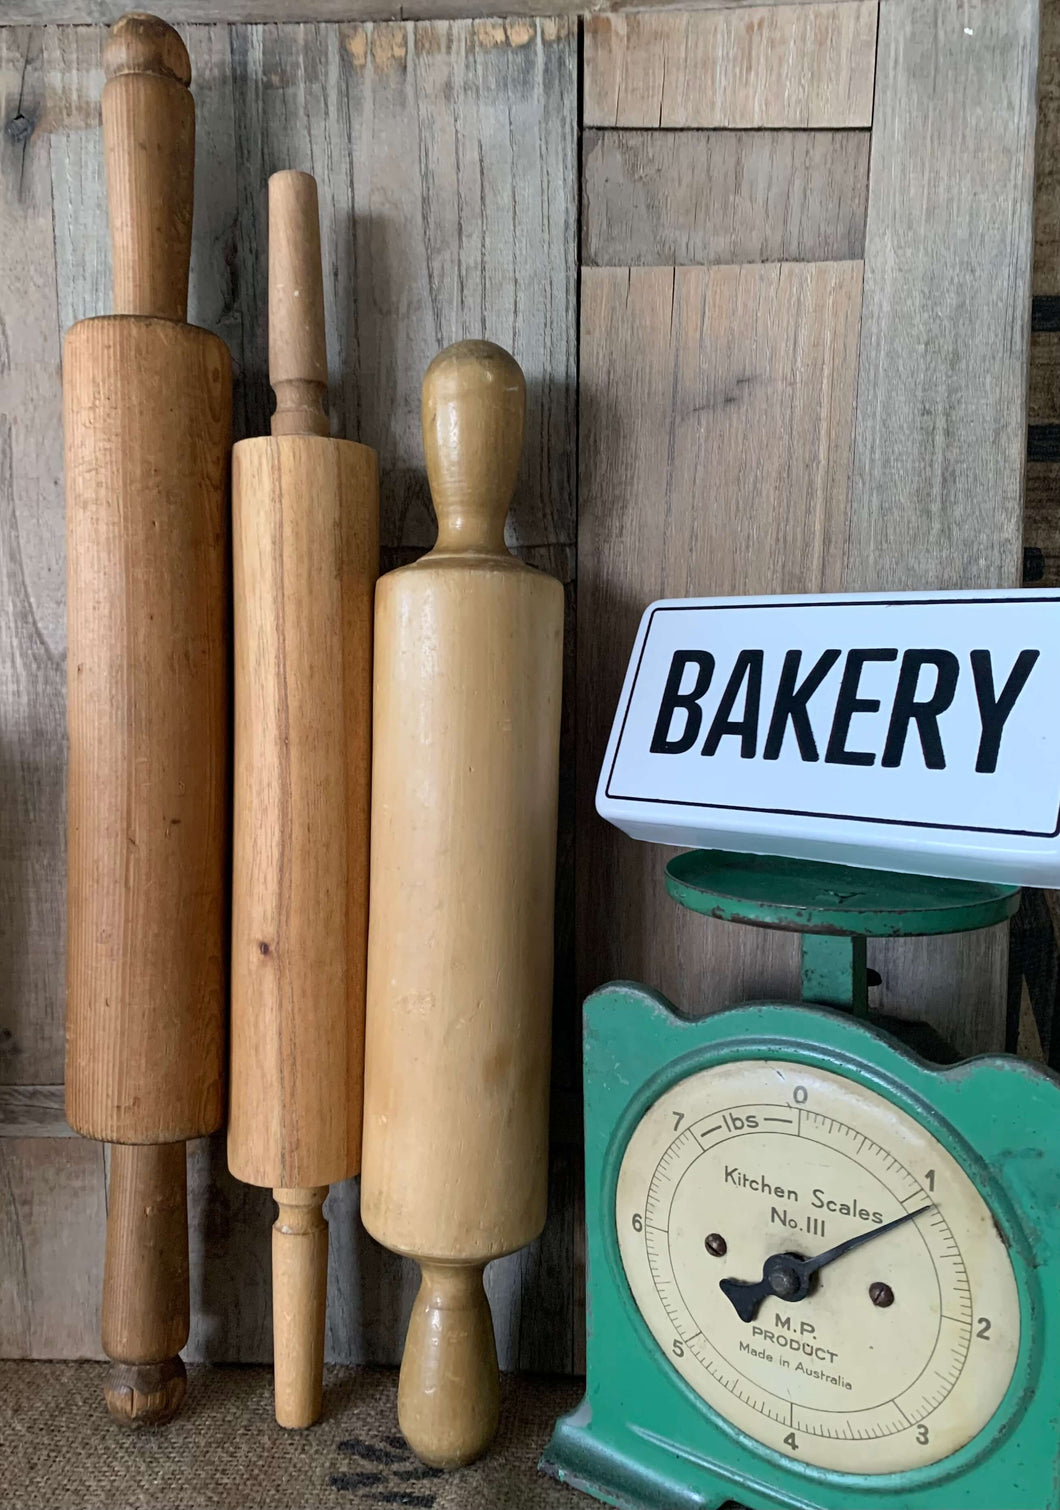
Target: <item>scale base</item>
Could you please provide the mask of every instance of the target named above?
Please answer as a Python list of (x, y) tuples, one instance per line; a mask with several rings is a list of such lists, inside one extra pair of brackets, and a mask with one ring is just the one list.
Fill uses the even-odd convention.
[(594, 1424), (588, 1396), (576, 1410), (560, 1418), (538, 1467), (551, 1477), (620, 1510), (718, 1510), (734, 1501), (735, 1491), (749, 1510), (756, 1510), (791, 1504), (789, 1500), (754, 1500), (700, 1464), (690, 1461), (677, 1444), (661, 1445), (634, 1431), (607, 1431)]

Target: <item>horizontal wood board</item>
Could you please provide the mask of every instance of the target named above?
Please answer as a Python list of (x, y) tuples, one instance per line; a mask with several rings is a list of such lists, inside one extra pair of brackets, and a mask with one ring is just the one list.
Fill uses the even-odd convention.
[(814, 131), (586, 130), (582, 142), (582, 262), (588, 266), (650, 266), (859, 259), (863, 255), (868, 187), (869, 131)]
[(665, 128), (851, 128), (871, 125), (877, 0), (848, 0), (844, 3), (782, 5), (670, 14), (651, 10), (588, 17), (585, 24), (583, 124), (588, 127)]
[[(620, 12), (628, 9), (703, 10), (788, 6), (792, 0), (587, 0), (471, 0), (171, 0), (164, 9), (170, 23), (278, 23), (442, 20), (470, 18), (580, 16), (586, 13)], [(7, 0), (0, 24), (21, 25), (62, 24), (109, 24), (129, 8), (126, 0)], [(819, 0), (822, 4), (847, 3), (851, 0)]]
[[(563, 580), (574, 613), (576, 302), (576, 27), (564, 18), (417, 24), (185, 27), (197, 107), (196, 205), (189, 317), (225, 338), (235, 358), (237, 436), (267, 432), (266, 183), (270, 171), (294, 166), (316, 174), (320, 191), (333, 431), (379, 448), (384, 570), (413, 558), (435, 538), (420, 439), (419, 390), (424, 369), (440, 347), (462, 337), (490, 337), (514, 351), (528, 378), (527, 440), (508, 536), (521, 556)], [(0, 303), (0, 607), (7, 629), (0, 643), (0, 1077), (0, 1150), (10, 1195), (0, 1227), (0, 1356), (97, 1356), (105, 1206), (104, 1149), (68, 1136), (59, 1091), (63, 1068), (64, 579), (59, 354), (61, 333), (80, 317), (109, 310), (111, 297), (99, 113), (104, 27), (1, 28), (0, 234), (9, 250)], [(264, 1360), (271, 1352), (269, 1246), (274, 1207), (268, 1194), (232, 1180), (220, 1137), (188, 1145), (193, 1314), (189, 1358)], [(573, 1265), (578, 1126), (561, 1095), (555, 1122), (550, 1226), (533, 1247), (493, 1266), (488, 1275), (502, 1365), (571, 1369), (580, 1325), (569, 1284), (556, 1283)], [(337, 1361), (398, 1361), (416, 1280), (413, 1267), (380, 1249), (358, 1227), (356, 1181), (334, 1188), (328, 1350)], [(571, 904), (559, 903), (557, 1055), (571, 1050)], [(561, 845), (569, 896), (573, 794), (568, 778)], [(574, 1064), (556, 1082), (577, 1083)], [(564, 712), (568, 752), (574, 724)]]

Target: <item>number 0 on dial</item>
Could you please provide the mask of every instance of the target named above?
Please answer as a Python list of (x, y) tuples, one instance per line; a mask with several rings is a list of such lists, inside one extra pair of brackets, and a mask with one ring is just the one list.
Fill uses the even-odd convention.
[(782, 1060), (745, 1060), (707, 1068), (671, 1086), (640, 1120), (626, 1147), (618, 1178), (615, 1215), (621, 1260), (636, 1305), (667, 1361), (711, 1408), (757, 1442), (807, 1464), (854, 1473), (889, 1473), (928, 1465), (960, 1449), (988, 1423), (1008, 1389), (1019, 1348), (1020, 1320), (1017, 1286), (1004, 1241), (987, 1205), (962, 1167), (923, 1126), (884, 1098), (841, 1075)]

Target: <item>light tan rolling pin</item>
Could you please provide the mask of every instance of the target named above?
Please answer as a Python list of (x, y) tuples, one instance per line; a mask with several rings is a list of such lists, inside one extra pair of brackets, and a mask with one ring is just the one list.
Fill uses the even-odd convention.
[(499, 1413), (496, 1348), (482, 1274), (486, 1262), (522, 1247), (542, 1230), (546, 1208), (553, 920), (563, 613), (562, 586), (510, 556), (504, 545), (504, 524), (523, 446), (524, 377), (511, 355), (488, 342), (465, 342), (443, 351), (430, 365), (423, 383), (423, 443), (438, 522), (437, 545), (427, 556), (380, 579), (376, 596), (371, 880), (362, 1213), (368, 1231), (389, 1248), (417, 1259), (423, 1275), (405, 1343), (398, 1402), (400, 1426), (413, 1450), (427, 1463), (448, 1468), (470, 1461), (489, 1445)]
[(277, 404), (270, 437), (240, 441), (233, 452), (236, 737), (233, 892), (231, 1088), (228, 1153), (232, 1174), (249, 1183), (271, 1187), (279, 1208), (272, 1239), (276, 1419), (283, 1427), (308, 1427), (321, 1410), (328, 1238), (322, 1206), (329, 1185), (359, 1172), (367, 931), (373, 593), (379, 567), (377, 454), (367, 446), (328, 437), (326, 357), (317, 191), (312, 176), (283, 171), (269, 181), (269, 363)]
[(69, 764), (66, 1109), (72, 1128), (113, 1144), (103, 1303), (103, 1345), (115, 1364), (104, 1388), (111, 1413), (131, 1423), (164, 1421), (178, 1408), (186, 1385), (180, 1350), (189, 1327), (185, 1140), (215, 1131), (223, 1117), (227, 799), (227, 476), (230, 441), (231, 377), (227, 347), (215, 336), (185, 323), (191, 233), (194, 123), (188, 54), (176, 32), (154, 17), (130, 13), (114, 25), (104, 51), (103, 122), (114, 272), (114, 315), (77, 323), (65, 338), (63, 374), (67, 518)]

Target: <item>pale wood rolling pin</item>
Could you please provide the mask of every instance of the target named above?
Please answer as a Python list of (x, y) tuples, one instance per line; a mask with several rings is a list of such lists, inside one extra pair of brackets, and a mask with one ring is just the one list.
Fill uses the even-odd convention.
[(498, 1408), (497, 1354), (482, 1274), (486, 1262), (524, 1246), (540, 1232), (545, 1219), (563, 595), (560, 583), (519, 563), (504, 547), (504, 523), (521, 453), (525, 400), (524, 376), (510, 354), (487, 342), (464, 342), (435, 357), (423, 383), (423, 443), (438, 522), (438, 543), (427, 556), (380, 579), (376, 596), (371, 878), (362, 1213), (368, 1231), (389, 1248), (418, 1259), (423, 1277), (405, 1343), (398, 1402), (400, 1426), (413, 1450), (429, 1464), (452, 1468), (482, 1453), (495, 1430)]
[(379, 567), (377, 454), (367, 446), (328, 437), (326, 357), (317, 191), (312, 176), (284, 171), (269, 181), (269, 362), (277, 404), (270, 437), (241, 441), (233, 452), (236, 737), (233, 896), (231, 1088), (228, 1145), (230, 1169), (240, 1180), (272, 1188), (280, 1211), (273, 1230), (273, 1306), (276, 1420), (285, 1427), (308, 1427), (321, 1410), (328, 1237), (322, 1206), (329, 1185), (359, 1172), (367, 931), (373, 593)]
[(223, 1119), (227, 792), (227, 485), (231, 405), (230, 360), (223, 341), (185, 323), (192, 215), (194, 116), (188, 55), (177, 33), (154, 17), (130, 13), (114, 25), (104, 51), (103, 123), (113, 256), (115, 315), (77, 323), (65, 338), (63, 374), (67, 518), (69, 768), (66, 1109), (72, 1128), (113, 1144), (103, 1303), (103, 1348), (115, 1362), (104, 1389), (112, 1415), (133, 1423), (164, 1421), (178, 1408), (186, 1386), (179, 1350), (187, 1340), (189, 1319), (185, 1140), (215, 1131)]

